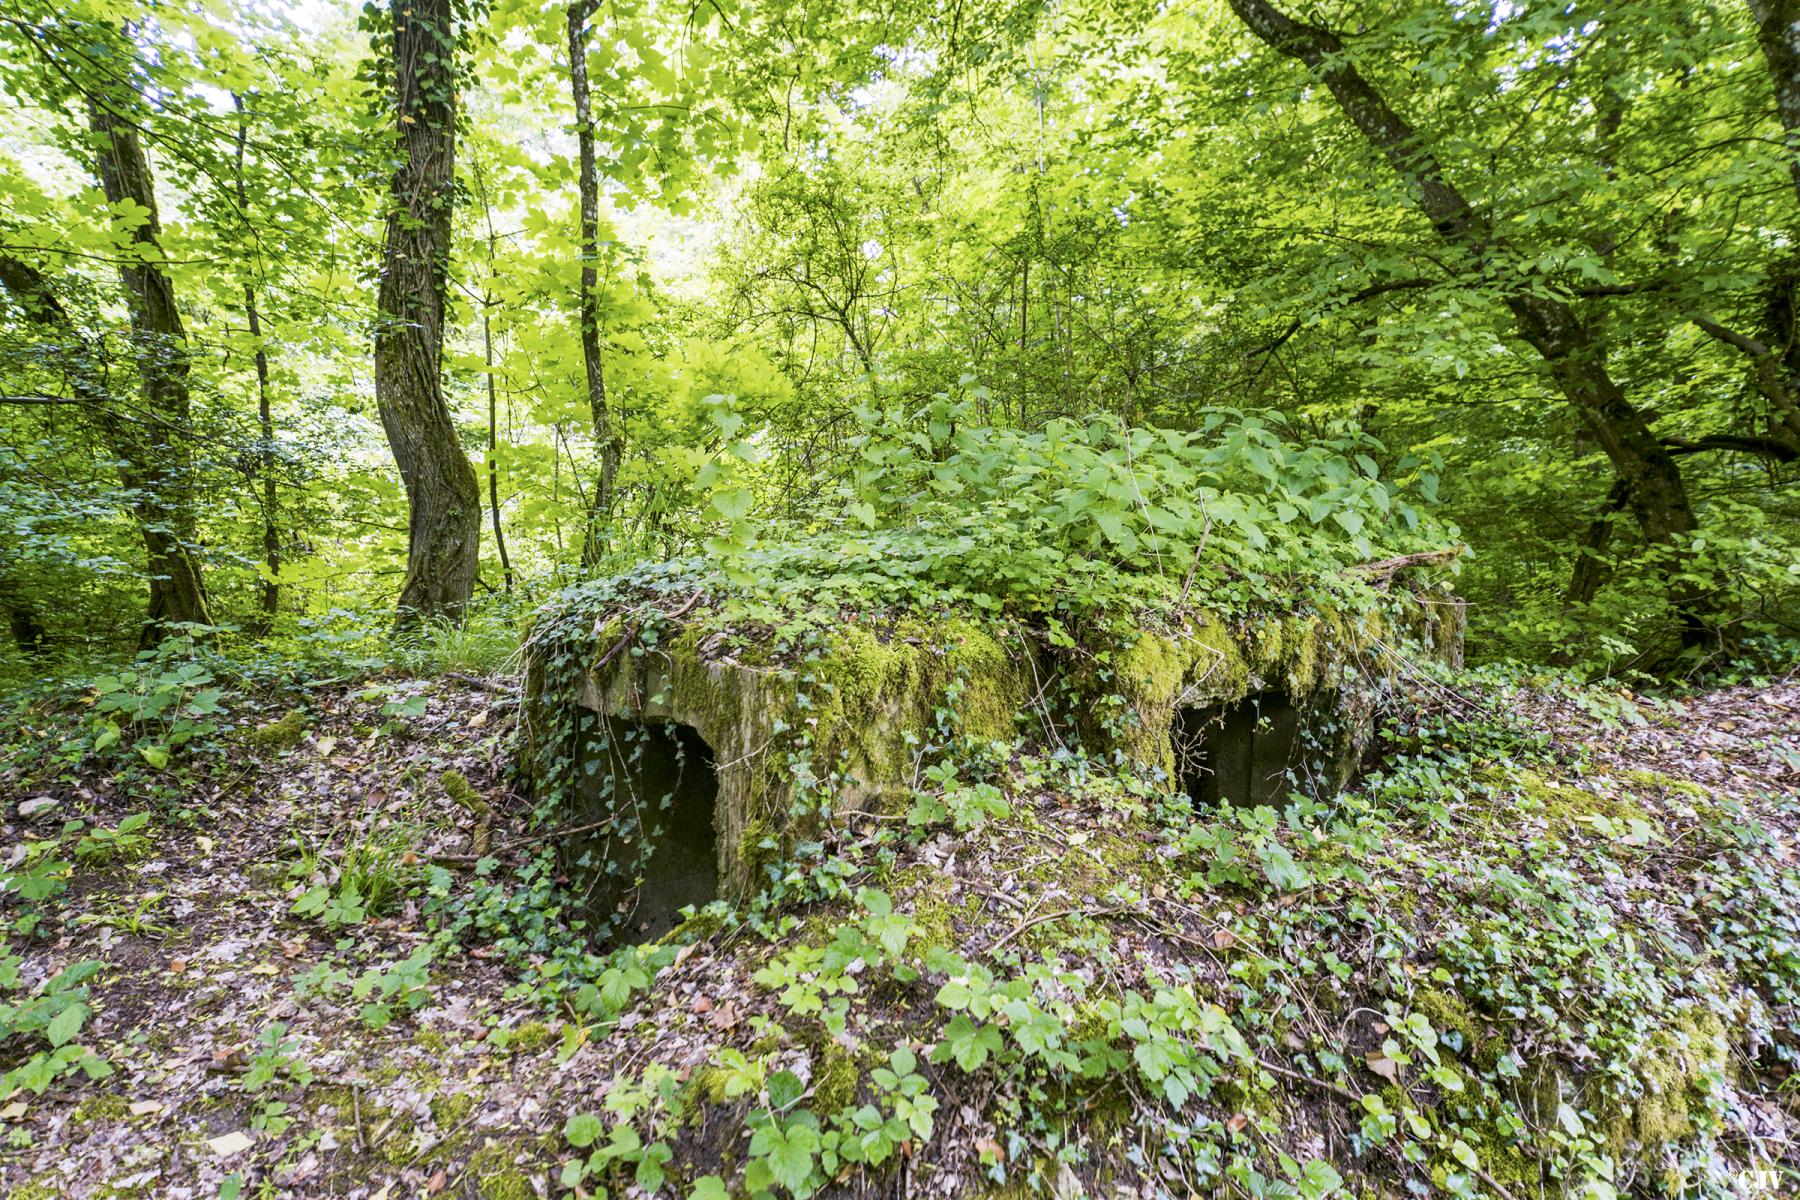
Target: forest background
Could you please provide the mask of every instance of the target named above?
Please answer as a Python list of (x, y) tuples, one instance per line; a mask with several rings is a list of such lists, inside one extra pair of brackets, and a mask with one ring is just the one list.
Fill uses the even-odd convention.
[[(895, 574), (930, 578), (947, 539), (977, 575), (996, 570), (966, 539), (1024, 519), (1073, 561), (1133, 570), (1173, 592), (1277, 605), (1280, 586), (1345, 562), (1462, 544), (1472, 658), (1559, 662), (1591, 672), (1683, 672), (1743, 654), (1775, 657), (1800, 626), (1800, 531), (1792, 485), (1800, 452), (1799, 47), (1783, 0), (1605, 3), (1019, 3), (414, 3), (410, 6), (22, 0), (0, 20), (0, 599), (9, 614), (8, 670), (41, 679), (45, 657), (111, 655), (183, 630), (354, 654), (387, 648), (397, 602), (407, 643), (510, 653), (525, 614), (556, 587), (640, 560), (705, 552), (747, 575), (772, 572), (794, 540), (895, 556)], [(1079, 606), (1082, 572), (1051, 570), (1034, 606)], [(1211, 486), (1193, 454), (1211, 454), (1256, 486)], [(1138, 460), (1152, 442), (1170, 447), (1149, 490)]]

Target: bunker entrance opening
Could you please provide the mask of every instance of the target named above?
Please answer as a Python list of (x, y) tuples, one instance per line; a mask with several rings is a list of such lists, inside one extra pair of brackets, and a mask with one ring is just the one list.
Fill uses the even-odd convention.
[[(589, 822), (612, 819), (641, 833), (627, 840), (607, 828), (595, 831), (577, 849), (586, 858), (582, 870), (592, 878), (590, 904), (600, 916), (619, 918), (619, 939), (629, 942), (653, 941), (680, 923), (682, 907), (705, 905), (719, 895), (718, 841), (715, 822), (718, 787), (713, 750), (693, 727), (673, 722), (642, 722), (607, 716), (604, 734), (587, 740), (586, 753), (600, 759), (590, 770), (585, 762), (578, 768)], [(642, 885), (633, 888), (632, 872), (640, 857), (641, 839), (647, 839), (652, 848), (642, 867)]]
[(1251, 695), (1233, 703), (1178, 708), (1172, 732), (1181, 788), (1196, 804), (1281, 807), (1304, 773), (1305, 759), (1299, 711), (1284, 692), (1268, 691)]

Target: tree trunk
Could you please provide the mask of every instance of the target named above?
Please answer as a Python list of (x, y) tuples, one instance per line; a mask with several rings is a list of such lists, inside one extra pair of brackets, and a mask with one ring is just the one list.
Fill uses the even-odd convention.
[(497, 391), (491, 322), (491, 309), (498, 301), (491, 288), (495, 275), (498, 241), (481, 163), (477, 160), (472, 167), (472, 175), (481, 204), (486, 233), (488, 284), (480, 297), (487, 404), (486, 468), (493, 534), (502, 568), (505, 592), (511, 593), (514, 585), (514, 574), (504, 536), (499, 491), (497, 451)]
[(487, 468), (492, 526), (499, 558), (501, 562), (505, 591), (511, 594), (514, 584), (514, 575), (503, 533), (499, 491), (497, 452), (497, 402), (490, 314), (484, 309), (482, 316), (484, 363), (486, 367), (488, 414)]
[(603, 555), (609, 537), (617, 470), (623, 451), (609, 412), (605, 388), (599, 322), (598, 272), (598, 184), (587, 63), (587, 22), (596, 8), (596, 0), (575, 0), (567, 11), (571, 91), (575, 109), (578, 151), (581, 263), (579, 303), (579, 327), (593, 432), (599, 456), (599, 479), (592, 495), (582, 553), (582, 567), (591, 569)]
[(1800, 140), (1800, 91), (1800, 0), (1748, 0), (1748, 6), (1757, 27), (1759, 44), (1774, 84), (1777, 116), (1789, 136), (1788, 166), (1796, 191), (1800, 196)]
[[(1773, 85), (1777, 116), (1788, 139), (1787, 165), (1796, 196), (1800, 200), (1800, 0), (1749, 0), (1748, 6), (1757, 27), (1759, 44)], [(1778, 394), (1765, 383), (1762, 388), (1790, 436), (1800, 437), (1800, 411), (1796, 411), (1795, 397), (1800, 397), (1800, 266), (1790, 240), (1789, 248), (1782, 252), (1773, 272), (1764, 318), (1768, 346), (1772, 348), (1771, 364), (1752, 358), (1759, 373), (1778, 361), (1781, 387)]]
[(147, 416), (136, 436), (126, 434), (124, 426), (114, 422), (115, 443), (127, 465), (127, 486), (138, 492), (134, 503), (147, 553), (151, 595), (143, 643), (153, 644), (169, 624), (212, 624), (198, 553), (194, 466), (188, 442), (191, 432), (188, 344), (171, 282), (158, 265), (160, 228), (152, 179), (136, 126), (127, 114), (139, 106), (90, 95), (87, 108), (95, 145), (95, 168), (110, 205), (127, 203), (148, 214), (131, 234), (142, 256), (140, 262), (120, 264), (119, 271), (130, 311), (134, 350)]
[[(1682, 541), (1697, 525), (1677, 462), (1608, 373), (1602, 347), (1569, 304), (1527, 291), (1505, 297), (1520, 337), (1540, 353), (1552, 377), (1587, 432), (1602, 446), (1627, 494), (1627, 503), (1648, 543), (1673, 548), (1665, 567), (1670, 600), (1681, 616), (1684, 644), (1702, 644), (1716, 637), (1713, 597), (1679, 579), (1683, 566)], [(1263, 0), (1230, 0), (1231, 8), (1257, 37), (1282, 54), (1301, 60), (1327, 86), (1344, 114), (1409, 187), (1416, 205), (1442, 238), (1481, 257), (1490, 247), (1491, 230), (1454, 185), (1423, 140), (1351, 62), (1342, 41), (1331, 31), (1297, 22)]]
[(472, 594), (479, 563), (481, 503), (477, 477), (462, 446), (443, 393), (440, 366), (454, 190), (455, 96), (455, 32), (449, 0), (394, 0), (393, 75), (398, 157), (387, 216), (374, 345), (375, 388), (379, 413), (405, 489), (410, 511), (407, 571), (397, 606), (400, 625), (433, 615), (458, 617)]
[[(247, 281), (244, 285), (245, 310), (248, 330), (255, 344), (253, 359), (257, 383), (259, 434), (256, 473), (261, 485), (263, 526), (262, 539), (268, 576), (264, 581), (261, 598), (262, 631), (267, 633), (279, 608), (280, 588), (278, 580), (281, 561), (275, 472), (275, 447), (269, 384), (268, 358), (264, 347), (254, 285)], [(242, 97), (234, 93), (233, 100), (240, 118), (236, 138), (236, 189), (240, 219), (248, 223), (249, 217), (247, 190), (244, 177), (244, 159), (248, 129)]]
[(21, 653), (38, 658), (46, 652), (46, 633), (34, 609), (28, 601), (14, 598), (6, 602), (10, 631), (16, 647)]

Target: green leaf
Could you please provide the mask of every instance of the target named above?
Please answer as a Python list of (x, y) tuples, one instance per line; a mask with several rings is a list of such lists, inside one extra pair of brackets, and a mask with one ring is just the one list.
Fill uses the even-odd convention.
[(569, 1118), (565, 1123), (563, 1132), (566, 1140), (575, 1147), (584, 1149), (590, 1147), (604, 1132), (604, 1126), (599, 1117), (592, 1114), (577, 1114)]
[(688, 1194), (687, 1200), (729, 1200), (729, 1192), (721, 1176), (708, 1174), (696, 1179)]
[(79, 1033), (88, 1015), (85, 1005), (77, 1002), (70, 1004), (59, 1012), (48, 1024), (45, 1029), (45, 1034), (53, 1047), (60, 1047), (69, 1042)]
[(778, 1112), (789, 1108), (801, 1098), (805, 1091), (805, 1083), (795, 1074), (787, 1069), (775, 1073), (768, 1078), (767, 1088), (770, 1107)]
[(776, 1182), (798, 1195), (809, 1194), (814, 1161), (820, 1145), (819, 1133), (815, 1130), (802, 1124), (793, 1124), (778, 1133), (772, 1130), (763, 1155)]

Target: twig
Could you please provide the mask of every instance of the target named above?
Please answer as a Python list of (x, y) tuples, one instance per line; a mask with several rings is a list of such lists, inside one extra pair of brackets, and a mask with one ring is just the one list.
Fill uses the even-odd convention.
[(1255, 1061), (1262, 1068), (1272, 1073), (1307, 1084), (1332, 1093), (1352, 1103), (1360, 1104), (1361, 1096), (1340, 1085), (1295, 1071), (1267, 1061), (1257, 1056)]
[(1094, 909), (1079, 907), (1072, 907), (1043, 914), (1021, 922), (987, 949), (987, 953), (994, 954), (1014, 938), (1034, 926), (1072, 915), (1080, 915), (1092, 918), (1114, 915), (1132, 910), (1125, 906), (1115, 906), (1106, 908)]
[[(639, 619), (626, 627), (618, 641), (596, 662), (591, 670), (591, 674), (598, 674), (615, 657), (634, 641), (643, 628), (643, 620)], [(704, 589), (697, 589), (680, 608), (666, 615), (666, 619), (672, 622), (680, 619), (698, 603), (704, 594)]]
[(1411, 566), (1447, 563), (1459, 557), (1467, 548), (1461, 544), (1353, 565), (1344, 569), (1342, 574), (1368, 577), (1381, 588), (1399, 571)]
[(1211, 519), (1208, 515), (1185, 578), (1177, 605), (1178, 609), (1185, 607), (1203, 553), (1205, 549), (1210, 531)]
[[(490, 850), (484, 857), (489, 857), (533, 844), (593, 831), (611, 825), (611, 818), (515, 839)], [(429, 856), (430, 860), (441, 865), (465, 865), (478, 861), (478, 856), (471, 854), (434, 854)]]
[(479, 676), (461, 672), (445, 672), (443, 678), (454, 681), (479, 690), (500, 695), (511, 696), (516, 684), (509, 685), (501, 684)]
[(411, 1166), (425, 1155), (449, 1143), (452, 1138), (480, 1112), (482, 1106), (477, 1102), (467, 1114), (450, 1129), (438, 1137), (429, 1141), (414, 1152), (412, 1156), (400, 1165), (399, 1169), (403, 1171)]

